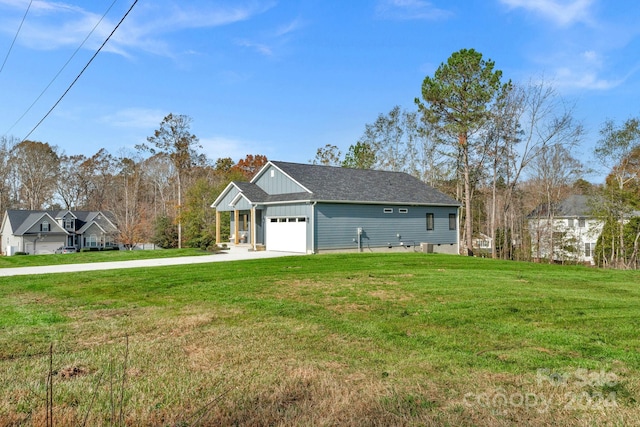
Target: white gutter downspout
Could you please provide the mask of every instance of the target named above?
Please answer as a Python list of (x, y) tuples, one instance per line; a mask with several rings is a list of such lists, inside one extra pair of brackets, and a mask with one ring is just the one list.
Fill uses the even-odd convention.
[(315, 226), (316, 228), (315, 221), (315, 207), (317, 203), (316, 201), (315, 201), (311, 203), (311, 244), (312, 242), (311, 254), (315, 254), (316, 253), (315, 248)]

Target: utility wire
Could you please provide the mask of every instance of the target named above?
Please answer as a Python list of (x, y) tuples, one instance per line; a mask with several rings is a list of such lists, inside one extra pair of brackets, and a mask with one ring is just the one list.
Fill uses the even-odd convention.
[(31, 130), (21, 141), (25, 141), (39, 126), (50, 114), (57, 106), (79, 79), (85, 71), (93, 61), (98, 54), (103, 48), (113, 35), (132, 10), (135, 5), (137, 4), (138, 0), (134, 0), (134, 1), (130, 7), (106, 39), (90, 59), (74, 80), (51, 108), (44, 116)]
[(112, 8), (118, 0), (114, 0), (99, 20), (71, 56), (47, 85), (33, 102), (27, 109), (13, 124), (5, 133), (5, 135), (9, 134), (14, 127), (22, 120), (40, 99), (44, 94), (50, 87), (58, 77), (84, 45)]
[(26, 19), (26, 17), (30, 9), (33, 0), (30, 0), (29, 4), (16, 33), (16, 34), (12, 42), (5, 58), (0, 69), (0, 73), (2, 72), (8, 59), (13, 47), (22, 27), (22, 26)]

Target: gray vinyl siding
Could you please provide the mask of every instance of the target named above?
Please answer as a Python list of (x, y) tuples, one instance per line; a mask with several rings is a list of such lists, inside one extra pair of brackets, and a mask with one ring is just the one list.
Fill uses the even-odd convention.
[[(275, 167), (270, 166), (254, 183), (261, 188), (268, 194), (273, 195), (307, 192), (304, 188), (298, 184)], [(274, 175), (273, 177), (271, 176), (272, 170)]]
[(235, 209), (229, 205), (231, 204), (231, 203), (239, 193), (238, 189), (234, 187), (228, 193), (220, 202), (217, 206), (217, 208), (220, 212), (227, 211), (232, 211)]
[(241, 197), (237, 202), (235, 206), (235, 210), (251, 210), (252, 207), (250, 203), (243, 197)]
[(256, 228), (255, 230), (256, 234), (255, 239), (257, 244), (264, 244), (264, 219), (263, 210), (259, 209), (255, 210), (256, 215), (255, 222)]
[[(373, 247), (399, 246), (401, 242), (405, 244), (418, 245), (423, 242), (437, 244), (456, 244), (458, 230), (449, 230), (449, 214), (457, 214), (458, 208), (454, 206), (449, 207), (433, 206), (399, 206), (338, 204), (329, 204), (319, 203), (316, 207), (316, 232), (315, 241), (317, 250), (340, 249), (357, 249), (357, 228), (362, 226), (362, 248)], [(426, 213), (434, 213), (434, 230), (426, 231)], [(393, 209), (393, 213), (384, 213), (384, 208)], [(407, 209), (407, 213), (399, 213), (399, 209)]]
[(311, 205), (304, 203), (291, 203), (293, 204), (271, 205), (267, 205), (263, 211), (264, 217), (286, 217), (301, 216), (310, 217), (311, 211)]

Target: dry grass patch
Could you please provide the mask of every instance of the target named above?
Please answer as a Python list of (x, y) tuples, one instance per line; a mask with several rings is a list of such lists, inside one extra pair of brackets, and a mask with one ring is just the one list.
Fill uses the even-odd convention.
[[(355, 255), (300, 257), (210, 266), (202, 265), (128, 271), (125, 278), (114, 272), (98, 272), (77, 287), (65, 277), (26, 278), (24, 283), (6, 282), (2, 289), (14, 299), (3, 298), (0, 318), (5, 326), (0, 339), (6, 359), (0, 358), (0, 425), (38, 425), (44, 422), (48, 357), (43, 351), (53, 341), (55, 425), (82, 425), (85, 415), (89, 426), (115, 426), (112, 414), (119, 409), (112, 396), (123, 396), (123, 423), (138, 426), (255, 425), (274, 426), (303, 425), (394, 426), (635, 425), (640, 414), (637, 345), (638, 293), (626, 273), (526, 265), (453, 257), (407, 254), (399, 255)], [(583, 383), (580, 368), (588, 367), (587, 375), (616, 374), (611, 384)], [(605, 407), (603, 399), (614, 393), (616, 407)]]

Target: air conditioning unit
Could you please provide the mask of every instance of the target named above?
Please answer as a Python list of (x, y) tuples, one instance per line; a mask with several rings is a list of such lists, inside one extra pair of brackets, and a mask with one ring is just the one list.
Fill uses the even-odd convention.
[(421, 252), (426, 253), (433, 253), (433, 246), (435, 246), (431, 243), (426, 243), (422, 242), (424, 243), (420, 243)]

